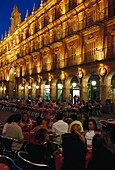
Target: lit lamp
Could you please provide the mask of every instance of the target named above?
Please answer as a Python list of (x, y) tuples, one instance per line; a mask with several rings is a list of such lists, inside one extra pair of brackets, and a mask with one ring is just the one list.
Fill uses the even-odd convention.
[(16, 71), (14, 71), (14, 75), (16, 75)]
[(24, 88), (24, 86), (21, 86), (21, 90), (25, 89)]
[(73, 82), (72, 85), (74, 87), (76, 87), (77, 83), (75, 82)]
[(1, 87), (2, 92), (3, 91), (3, 87)]
[(60, 89), (64, 88), (63, 87), (63, 86), (60, 82), (58, 85), (59, 90)]
[(31, 85), (30, 86), (29, 84), (28, 89), (31, 89)]
[(38, 81), (37, 80), (36, 89), (39, 89)]
[(92, 86), (96, 86), (96, 81), (93, 80), (91, 83), (92, 83)]
[(45, 85), (45, 88), (48, 89), (50, 88), (50, 85)]

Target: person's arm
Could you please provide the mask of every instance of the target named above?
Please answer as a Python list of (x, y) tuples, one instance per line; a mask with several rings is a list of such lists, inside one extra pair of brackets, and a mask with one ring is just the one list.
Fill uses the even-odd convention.
[(89, 130), (85, 130), (82, 134), (84, 137), (85, 135), (88, 131)]
[(21, 127), (19, 127), (19, 135), (18, 136), (20, 141), (23, 142), (24, 140), (24, 138)]

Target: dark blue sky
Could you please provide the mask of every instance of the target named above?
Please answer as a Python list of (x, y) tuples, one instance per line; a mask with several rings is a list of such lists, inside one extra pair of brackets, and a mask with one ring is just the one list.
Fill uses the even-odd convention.
[(0, 0), (1, 1), (0, 4), (0, 40), (1, 42), (1, 37), (2, 33), (4, 37), (5, 33), (6, 30), (8, 35), (9, 26), (11, 26), (11, 19), (10, 21), (11, 14), (13, 10), (14, 5), (15, 3), (18, 8), (19, 13), (21, 13), (21, 20), (22, 22), (25, 18), (27, 8), (30, 16), (30, 12), (31, 14), (33, 7), (34, 2), (37, 10), (37, 8), (38, 8), (41, 1), (42, 0)]

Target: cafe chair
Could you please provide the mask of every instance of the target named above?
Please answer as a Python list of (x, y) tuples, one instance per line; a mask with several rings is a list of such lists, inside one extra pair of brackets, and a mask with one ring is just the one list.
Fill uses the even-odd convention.
[(1, 169), (10, 170), (21, 170), (23, 169), (19, 167), (14, 161), (14, 160), (9, 157), (2, 155), (0, 155), (0, 169), (3, 170)]
[(15, 159), (15, 158), (17, 151), (18, 150), (12, 150), (12, 143), (14, 142), (19, 143), (23, 143), (21, 142), (16, 139), (11, 138), (4, 136), (0, 135), (0, 144), (3, 149), (3, 155), (11, 157), (11, 158)]
[[(17, 154), (18, 158), (22, 161), (20, 161), (20, 167), (21, 165), (22, 169), (27, 170), (32, 168), (34, 170), (51, 170), (51, 167), (50, 169), (49, 165), (44, 164), (40, 164), (32, 162), (28, 159), (28, 152), (23, 151), (19, 151)], [(38, 156), (40, 156), (39, 154)]]

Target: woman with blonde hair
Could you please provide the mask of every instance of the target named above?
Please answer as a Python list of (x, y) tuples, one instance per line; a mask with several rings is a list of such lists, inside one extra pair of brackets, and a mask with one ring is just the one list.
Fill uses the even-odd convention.
[(81, 133), (81, 126), (78, 124), (74, 124), (71, 128), (71, 133), (75, 133), (79, 135), (81, 140), (82, 140), (85, 145), (85, 139), (83, 135)]
[(66, 169), (76, 170), (74, 169), (84, 170), (85, 168), (85, 159), (86, 153), (85, 140), (84, 136), (81, 135), (81, 128), (79, 124), (74, 124), (71, 128), (71, 133), (63, 134), (62, 137), (63, 156), (64, 158), (62, 166), (62, 170), (68, 170)]

